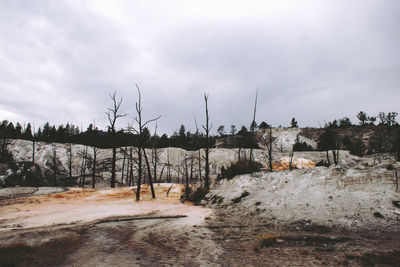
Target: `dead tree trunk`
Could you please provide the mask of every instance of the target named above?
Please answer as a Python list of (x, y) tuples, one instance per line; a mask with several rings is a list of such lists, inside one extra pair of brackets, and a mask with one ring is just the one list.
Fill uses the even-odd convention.
[[(254, 106), (253, 119), (250, 126), (251, 131), (251, 135), (252, 141), (255, 141), (254, 138), (255, 140), (254, 131), (255, 133), (256, 123), (255, 119), (256, 115), (257, 100), (258, 94), (258, 88), (256, 92), (255, 102)], [(250, 165), (251, 163), (254, 167), (254, 161), (253, 148), (253, 144), (251, 144), (250, 149)]]
[(177, 183), (180, 183), (180, 164), (181, 166), (180, 158), (180, 154), (178, 154), (178, 169), (177, 173), (178, 175), (177, 180), (178, 178)]
[(332, 150), (333, 159), (335, 166), (337, 166), (339, 162), (339, 150), (333, 149), (335, 150)]
[(112, 158), (111, 181), (111, 188), (115, 188), (116, 172), (116, 149), (114, 146), (112, 149)]
[(80, 187), (84, 188), (85, 184), (86, 169), (87, 161), (87, 152), (88, 148), (86, 145), (82, 154), (83, 155), (82, 158), (81, 175)]
[(171, 172), (170, 168), (170, 166), (171, 168), (170, 163), (169, 148), (168, 146), (167, 151), (167, 182), (170, 183), (171, 183)]
[(194, 163), (193, 156), (191, 157), (190, 170), (190, 182), (193, 183), (193, 171)]
[(204, 94), (205, 105), (206, 113), (206, 123), (205, 127), (203, 124), (203, 129), (205, 130), (206, 136), (206, 145), (204, 149), (205, 151), (205, 178), (204, 176), (205, 187), (208, 191), (210, 187), (210, 172), (209, 159), (210, 145), (209, 134), (212, 127), (212, 126), (209, 125), (208, 103), (208, 95), (206, 94)]
[(143, 149), (143, 153), (144, 155), (147, 168), (150, 187), (152, 195), (153, 200), (155, 198), (156, 198), (154, 189), (152, 180), (152, 176), (149, 162), (147, 156), (145, 149)]
[[(122, 98), (121, 97), (119, 101), (117, 101), (116, 96), (116, 92), (115, 92), (111, 95), (110, 93), (110, 98), (112, 99), (113, 103), (113, 104), (112, 108), (108, 108), (108, 110), (106, 113), (109, 123), (110, 123), (109, 128), (109, 129), (114, 138), (116, 133), (115, 125), (118, 118), (126, 116), (128, 114), (118, 114), (118, 111), (122, 102)], [(115, 140), (113, 140), (112, 149), (112, 154), (111, 181), (111, 188), (115, 188), (115, 181), (116, 173), (115, 175), (116, 167), (116, 147)]]
[(201, 184), (202, 180), (202, 173), (201, 160), (201, 156), (200, 139), (200, 134), (197, 122), (197, 120), (194, 114), (193, 115), (195, 123), (196, 130), (196, 134), (198, 153), (198, 163), (199, 181)]
[(136, 201), (139, 201), (140, 199), (140, 194), (142, 179), (142, 156), (141, 149), (142, 148), (138, 147), (138, 175), (136, 185), (137, 183), (136, 197)]
[(154, 181), (157, 182), (157, 171), (158, 161), (157, 140), (156, 142), (157, 134), (157, 123), (156, 123), (153, 141), (152, 144), (152, 156), (153, 174)]
[[(123, 160), (122, 164), (121, 179), (121, 183), (123, 186), (124, 182), (124, 175), (125, 167), (126, 153), (123, 153)], [(127, 149), (127, 147), (125, 147), (125, 152)]]
[(188, 199), (189, 199), (190, 190), (189, 185), (189, 176), (188, 169), (188, 165), (187, 161), (188, 159), (185, 155), (184, 165), (185, 163), (185, 198)]
[(198, 154), (198, 163), (199, 167), (198, 165), (199, 173), (199, 181), (201, 184), (202, 180), (202, 173), (201, 158), (201, 150), (199, 147)]
[(327, 165), (330, 166), (330, 163), (329, 152), (327, 149), (326, 151)]
[(35, 154), (36, 144), (36, 140), (37, 136), (35, 130), (35, 126), (33, 126), (32, 142), (32, 165), (36, 164), (35, 163)]
[(140, 191), (142, 180), (142, 149), (144, 154), (145, 159), (148, 169), (149, 181), (152, 192), (152, 197), (155, 198), (155, 196), (152, 182), (150, 168), (146, 153), (144, 149), (143, 136), (143, 130), (148, 123), (158, 120), (161, 116), (155, 118), (147, 121), (143, 123), (142, 117), (142, 113), (143, 109), (141, 101), (141, 93), (137, 84), (136, 86), (138, 94), (138, 101), (135, 106), (136, 108), (137, 118), (136, 116), (135, 120), (138, 126), (136, 130), (133, 126), (132, 129), (137, 135), (138, 155), (138, 177), (137, 181), (136, 200), (139, 201), (140, 199)]
[(70, 143), (69, 142), (67, 151), (68, 155), (68, 165), (69, 183), (71, 187), (73, 183), (72, 172), (72, 144)]
[(35, 142), (36, 144), (35, 139), (34, 137), (32, 140), (32, 163), (34, 166), (35, 162)]
[(152, 161), (151, 161), (153, 168), (153, 174), (154, 182), (157, 182), (157, 159), (156, 150), (154, 147), (152, 150), (151, 157)]
[(269, 130), (269, 143), (267, 147), (268, 153), (268, 157), (269, 171), (272, 172), (273, 170), (273, 166), (272, 162), (273, 164), (272, 151), (273, 147), (272, 144), (273, 140), (272, 139), (272, 128), (270, 125)]
[(132, 159), (133, 153), (133, 149), (134, 148), (130, 147), (130, 151), (129, 166), (129, 177), (130, 183), (129, 181), (130, 186), (133, 186), (134, 185), (133, 172), (133, 157)]
[(95, 147), (91, 147), (93, 148), (93, 161), (92, 178), (92, 188), (95, 188), (96, 176), (96, 172), (97, 156), (99, 152), (99, 149)]
[(55, 187), (56, 186), (58, 185), (57, 180), (57, 151), (55, 146), (54, 143), (52, 147), (53, 157), (53, 167), (54, 177), (53, 179), (55, 180), (53, 182)]
[(161, 170), (159, 177), (159, 182), (163, 181), (162, 180), (162, 176), (165, 169), (165, 165), (164, 165)]

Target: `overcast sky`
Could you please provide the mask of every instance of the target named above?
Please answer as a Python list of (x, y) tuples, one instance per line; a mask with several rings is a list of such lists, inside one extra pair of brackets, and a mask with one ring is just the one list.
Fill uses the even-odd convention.
[(194, 130), (193, 112), (200, 123), (204, 121), (204, 109), (203, 92), (209, 93), (209, 113), (215, 129), (221, 124), (229, 128), (231, 124), (248, 126), (251, 120), (255, 93), (259, 87), (257, 122), (265, 121), (275, 126), (287, 126), (294, 116), (301, 126), (318, 126), (324, 122), (347, 116), (355, 123), (355, 116), (361, 109), (374, 116), (379, 112), (400, 111), (400, 0), (383, 0), (243, 1), (144, 1), (32, 1), (2, 0), (0, 4), (0, 120), (32, 122), (37, 126), (47, 121), (56, 125), (70, 122), (85, 127), (93, 121), (102, 129), (107, 123), (105, 111), (112, 103), (107, 92), (115, 92), (123, 98), (121, 112), (131, 114), (117, 124), (124, 128), (128, 122), (133, 120), (137, 95), (134, 83), (138, 84), (142, 92), (145, 120), (162, 115), (158, 123), (159, 131), (170, 134), (184, 124), (187, 129)]

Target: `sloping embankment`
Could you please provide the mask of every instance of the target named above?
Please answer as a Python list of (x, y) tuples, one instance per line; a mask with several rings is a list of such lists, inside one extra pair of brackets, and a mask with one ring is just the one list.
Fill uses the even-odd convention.
[(370, 168), (365, 170), (349, 169), (342, 167), (318, 167), (314, 169), (287, 171), (238, 176), (231, 180), (222, 180), (207, 196), (209, 206), (216, 208), (223, 208), (243, 216), (253, 215), (263, 217), (269, 222), (275, 222), (281, 224), (291, 224), (299, 221), (315, 224), (319, 224), (333, 227), (377, 229), (385, 230), (400, 229), (400, 209), (395, 203), (400, 200), (400, 193), (396, 192), (395, 179), (392, 171), (376, 168)]

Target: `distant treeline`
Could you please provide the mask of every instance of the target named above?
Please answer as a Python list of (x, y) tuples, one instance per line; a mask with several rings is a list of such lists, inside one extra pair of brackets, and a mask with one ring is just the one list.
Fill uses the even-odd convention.
[[(18, 122), (14, 125), (11, 121), (3, 120), (0, 124), (0, 139), (20, 139), (34, 141), (40, 141), (50, 143), (54, 142), (61, 143), (70, 143), (79, 144), (103, 148), (107, 148), (127, 146), (138, 146), (138, 135), (126, 130), (120, 130), (114, 133), (111, 131), (101, 131), (91, 123), (85, 131), (81, 131), (78, 127), (73, 124), (68, 123), (57, 127), (47, 122), (35, 131), (30, 122), (24, 127)], [(142, 141), (145, 148), (153, 148), (176, 147), (188, 150), (197, 150), (205, 147), (207, 140), (203, 133), (192, 133), (186, 130), (182, 124), (179, 130), (170, 136), (164, 134), (160, 136), (156, 134), (151, 134), (148, 128), (144, 128), (142, 135)], [(251, 133), (243, 126), (234, 145), (234, 146), (248, 148), (253, 147), (257, 148), (258, 146), (251, 137)], [(215, 147), (215, 143), (218, 137), (216, 136), (210, 136), (210, 147)]]
[[(91, 123), (85, 131), (75, 125), (69, 123), (57, 126), (46, 123), (35, 131), (30, 123), (23, 127), (20, 123), (13, 124), (11, 121), (3, 120), (0, 124), (0, 139), (21, 139), (48, 142), (71, 143), (92, 146), (102, 148), (109, 148), (127, 146), (138, 146), (138, 135), (126, 130), (122, 129), (116, 132), (100, 130)], [(165, 133), (160, 136), (156, 134), (151, 134), (148, 128), (144, 128), (142, 135), (142, 141), (145, 148), (153, 148), (176, 147), (188, 150), (197, 150), (206, 146), (207, 139), (203, 133), (199, 132), (192, 133), (186, 130), (183, 124), (178, 131), (169, 136)], [(251, 130), (266, 129), (271, 126), (264, 121), (257, 125), (254, 121), (249, 130), (243, 125), (238, 132), (233, 124), (229, 130), (229, 134), (226, 134), (225, 126), (222, 125), (217, 128), (218, 136), (211, 136), (209, 142), (210, 147), (215, 147), (216, 141), (219, 137), (225, 137), (223, 141), (223, 147), (236, 148), (259, 148), (257, 141), (253, 136)], [(368, 149), (363, 146), (361, 140), (353, 140), (349, 137), (342, 136), (340, 142), (338, 142), (338, 138), (332, 136), (332, 130), (337, 128), (341, 129), (354, 126), (348, 117), (325, 123), (323, 127), (328, 134), (320, 137), (318, 148), (323, 151), (327, 148), (337, 147), (339, 143), (342, 148), (348, 149), (358, 155), (360, 155)], [(397, 113), (393, 112), (386, 113), (381, 112), (376, 116), (369, 116), (361, 110), (357, 115), (359, 127), (376, 126), (388, 126), (397, 128), (398, 124), (396, 121)], [(374, 142), (373, 141), (374, 149), (369, 149), (369, 154), (377, 151), (382, 142), (376, 140), (384, 139), (384, 135), (388, 135), (388, 131), (384, 130), (375, 135), (380, 137), (373, 136)], [(293, 148), (294, 151), (302, 151), (313, 150), (310, 146), (297, 140)], [(290, 123), (292, 128), (298, 127), (297, 121), (293, 117)], [(387, 150), (388, 145), (384, 144), (382, 150)], [(393, 140), (386, 138), (388, 142)], [(235, 138), (225, 138), (231, 136)]]
[[(102, 131), (90, 124), (87, 129), (83, 131), (73, 124), (68, 123), (57, 127), (46, 123), (35, 131), (32, 129), (32, 125), (29, 123), (24, 127), (19, 123), (14, 124), (4, 119), (0, 124), (0, 138), (30, 140), (47, 142), (70, 143), (79, 144), (103, 148), (107, 148), (127, 146), (136, 146), (138, 143), (138, 135), (126, 130), (120, 130), (114, 133), (111, 131)], [(161, 136), (154, 134), (152, 136), (148, 128), (144, 128), (142, 135), (142, 141), (145, 147), (149, 148), (154, 147), (158, 148), (169, 147), (177, 147), (189, 150), (196, 150), (205, 146), (206, 142), (205, 136), (201, 133), (189, 133), (182, 125), (180, 131), (169, 137), (165, 133)], [(215, 146), (215, 141), (217, 137), (213, 136), (210, 141), (211, 146)]]

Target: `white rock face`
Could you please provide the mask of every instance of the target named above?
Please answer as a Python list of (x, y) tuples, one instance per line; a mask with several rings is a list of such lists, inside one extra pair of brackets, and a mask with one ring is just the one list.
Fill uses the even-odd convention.
[[(262, 216), (269, 220), (275, 220), (283, 222), (307, 221), (328, 226), (355, 227), (374, 227), (378, 226), (385, 227), (399, 227), (398, 218), (399, 220), (400, 209), (391, 204), (393, 200), (400, 200), (400, 193), (395, 192), (395, 186), (392, 172), (384, 169), (376, 168), (370, 168), (366, 170), (349, 169), (342, 167), (329, 167), (318, 167), (314, 169), (287, 171), (238, 176), (229, 181), (224, 179), (207, 196), (211, 201), (217, 197), (223, 199), (221, 204), (211, 204), (225, 206), (243, 213), (243, 216), (255, 215)], [(233, 204), (232, 199), (239, 197), (245, 191), (249, 192), (248, 196), (243, 198), (239, 204)], [(380, 212), (385, 219), (376, 218), (373, 212)]]
[[(167, 171), (168, 154), (172, 178), (175, 179), (184, 175), (185, 157), (189, 166), (191, 166), (191, 159), (193, 159), (193, 172), (196, 177), (199, 167), (198, 161), (199, 157), (199, 151), (187, 151), (183, 149), (170, 147), (157, 150), (158, 157), (159, 161), (157, 170), (158, 180), (162, 172), (162, 179), (165, 179)], [(55, 151), (56, 157), (57, 171), (61, 177), (69, 177), (69, 144), (37, 142), (35, 146), (35, 161), (40, 167), (43, 174), (46, 170), (51, 175), (53, 166), (53, 155)], [(301, 130), (297, 128), (274, 128), (272, 134), (276, 137), (273, 147), (273, 162), (278, 163), (289, 156), (289, 152), (285, 152), (289, 150), (296, 140), (297, 136)], [(215, 148), (210, 150), (210, 170), (211, 178), (215, 179), (222, 166), (227, 167), (238, 160), (239, 156), (239, 149), (233, 149)], [(112, 153), (111, 149), (99, 149), (96, 162), (96, 166), (98, 177), (97, 187), (108, 187), (111, 174), (111, 161)], [(24, 140), (10, 140), (9, 149), (16, 161), (32, 161), (32, 142)], [(322, 160), (326, 160), (326, 152), (312, 151), (310, 152), (295, 152), (294, 157), (297, 161), (300, 168), (308, 166), (310, 161), (317, 163)], [(340, 151), (339, 156), (339, 164), (351, 167), (358, 166), (362, 167), (364, 163), (373, 164), (373, 158), (360, 158), (349, 154), (349, 151)], [(72, 156), (72, 176), (77, 177), (81, 175), (82, 156), (86, 146), (71, 144)], [(117, 148), (117, 154), (116, 173), (117, 185), (122, 182), (122, 170), (123, 164), (125, 168), (124, 172), (126, 177), (126, 160), (124, 165), (124, 157), (123, 148)], [(264, 165), (268, 162), (267, 151), (263, 149), (254, 149), (253, 154), (256, 161)], [(87, 151), (89, 159), (89, 163), (85, 169), (86, 176), (92, 172), (93, 148), (88, 147)], [(241, 149), (241, 158), (249, 158), (250, 149)], [(304, 141), (316, 148), (315, 142), (300, 136), (300, 141)], [(145, 149), (150, 161), (152, 153), (151, 149)], [(201, 160), (202, 175), (204, 175), (204, 159)], [(200, 150), (200, 157), (203, 158), (205, 154), (204, 150)], [(134, 148), (133, 157), (137, 156)], [(332, 162), (333, 161), (331, 153), (329, 153)], [(136, 176), (136, 170), (134, 169), (134, 176)], [(265, 138), (268, 133), (264, 133)], [(4, 176), (5, 172), (0, 174)], [(124, 185), (127, 182), (125, 178)]]
[[(69, 170), (69, 145), (65, 144), (55, 143), (47, 144), (43, 142), (37, 142), (35, 146), (35, 161), (42, 169), (52, 171), (54, 148), (56, 152), (57, 164), (57, 169), (60, 175), (68, 176)], [(160, 175), (162, 169), (168, 162), (168, 154), (171, 167), (171, 173), (172, 177), (182, 176), (185, 158), (194, 158), (193, 169), (196, 174), (198, 171), (198, 165), (199, 151), (187, 151), (183, 149), (170, 147), (159, 149), (157, 151), (159, 161), (158, 166), (158, 175)], [(210, 150), (210, 171), (211, 175), (215, 176), (219, 173), (222, 166), (227, 167), (238, 160), (239, 156), (239, 149), (233, 149), (215, 148)], [(32, 161), (32, 142), (24, 140), (11, 140), (9, 148), (13, 156), (16, 161)], [(107, 181), (110, 177), (110, 171), (111, 167), (110, 162), (112, 155), (111, 149), (100, 149), (97, 158), (97, 172)], [(72, 144), (72, 176), (79, 176), (81, 172), (82, 158), (85, 146)], [(295, 154), (295, 158), (305, 158), (317, 162), (325, 157), (324, 152), (300, 152)], [(124, 153), (122, 148), (117, 148), (117, 180), (121, 178)], [(267, 152), (262, 149), (254, 149), (253, 154), (256, 161), (266, 165), (267, 162)], [(283, 157), (288, 156), (288, 153), (273, 152), (274, 161), (279, 161)], [(250, 149), (241, 149), (241, 158), (249, 158), (250, 153)], [(88, 157), (93, 159), (93, 148), (88, 147)], [(150, 161), (152, 153), (151, 149), (145, 149)], [(91, 173), (91, 164), (85, 170), (86, 174)], [(199, 156), (203, 158), (206, 154), (202, 149)], [(204, 159), (202, 159), (201, 165), (204, 173)], [(136, 157), (135, 148), (132, 156)], [(165, 166), (163, 174), (165, 175), (166, 171)], [(190, 159), (187, 164), (190, 165)], [(347, 155), (349, 153), (343, 152)]]
[[(69, 145), (65, 144), (55, 143), (47, 144), (43, 142), (37, 142), (35, 146), (35, 162), (43, 169), (51, 170), (53, 165), (53, 155), (55, 147), (57, 162), (57, 168), (61, 175), (68, 175), (69, 169)], [(171, 166), (172, 177), (178, 176), (178, 172), (182, 172), (184, 164), (185, 158), (193, 158), (194, 162), (193, 167), (196, 172), (198, 169), (198, 159), (199, 155), (198, 151), (188, 151), (178, 148), (171, 148), (157, 149), (159, 161), (159, 172), (161, 172), (162, 166), (166, 165), (168, 161), (168, 153)], [(210, 149), (210, 167), (212, 176), (217, 174), (222, 166), (228, 167), (233, 162), (237, 161), (238, 157), (238, 149)], [(16, 161), (32, 161), (32, 142), (24, 140), (11, 140), (9, 147), (8, 147)], [(112, 154), (111, 149), (99, 149), (99, 153), (97, 156), (98, 171), (104, 175), (104, 178), (107, 178), (110, 168), (109, 164)], [(73, 144), (72, 147), (72, 175), (76, 176), (80, 175), (82, 162), (82, 156), (86, 146)], [(123, 158), (124, 157), (123, 148), (117, 149), (117, 178), (121, 176), (122, 172)], [(254, 150), (255, 159), (260, 162), (266, 162), (265, 151), (261, 150)], [(241, 149), (241, 157), (249, 156), (250, 149)], [(93, 159), (93, 149), (88, 146), (88, 156)], [(150, 160), (152, 154), (151, 149), (145, 149)], [(200, 156), (203, 157), (205, 156), (204, 150), (200, 150)], [(86, 170), (86, 174), (91, 172), (90, 166)], [(202, 160), (202, 168), (204, 168), (204, 160)], [(136, 157), (135, 149), (132, 156)]]
[[(288, 152), (292, 150), (292, 147), (296, 142), (298, 136), (300, 143), (306, 142), (309, 145), (314, 149), (317, 149), (317, 144), (315, 141), (305, 137), (300, 134), (302, 128), (289, 128), (277, 127), (272, 129), (272, 133), (271, 134), (274, 139), (272, 149), (273, 147), (273, 151), (280, 152)], [(262, 132), (261, 131), (263, 139), (268, 140), (269, 136), (269, 132), (270, 131), (266, 130)]]

